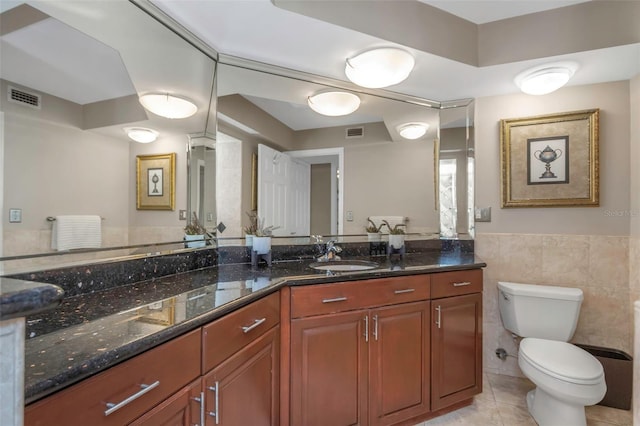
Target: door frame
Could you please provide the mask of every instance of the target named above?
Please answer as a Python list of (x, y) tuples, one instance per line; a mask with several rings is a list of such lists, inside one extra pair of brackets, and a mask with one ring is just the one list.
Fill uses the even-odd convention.
[(337, 147), (335, 148), (312, 149), (304, 150), (285, 151), (292, 157), (302, 159), (310, 164), (331, 164), (331, 175), (334, 177), (339, 176), (339, 179), (332, 179), (331, 184), (331, 235), (343, 235), (344, 186), (344, 147)]

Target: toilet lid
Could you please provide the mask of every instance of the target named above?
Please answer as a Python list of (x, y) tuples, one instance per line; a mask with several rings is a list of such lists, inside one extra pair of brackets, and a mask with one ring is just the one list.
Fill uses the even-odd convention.
[(528, 362), (544, 373), (563, 381), (579, 384), (595, 384), (602, 380), (604, 372), (602, 366), (598, 360), (586, 351), (574, 345), (564, 342), (533, 338), (524, 338), (520, 344), (520, 355)]

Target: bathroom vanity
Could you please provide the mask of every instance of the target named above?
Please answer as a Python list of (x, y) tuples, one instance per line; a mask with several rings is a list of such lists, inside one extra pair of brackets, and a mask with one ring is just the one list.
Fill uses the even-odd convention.
[[(182, 424), (321, 425), (332, 424), (391, 425), (430, 418), (471, 402), (471, 398), (482, 390), (482, 296), (482, 263), (471, 259), (458, 264), (413, 266), (397, 271), (384, 268), (363, 273), (337, 275), (299, 274), (270, 280), (269, 285), (191, 318), (184, 323), (165, 327), (175, 333), (173, 337), (109, 368), (100, 369), (90, 362), (84, 363), (97, 372), (89, 377), (27, 405), (25, 413), (25, 425), (53, 424), (134, 425)], [(289, 273), (308, 271), (303, 261), (298, 272), (288, 264)], [(90, 346), (91, 337), (83, 340)]]

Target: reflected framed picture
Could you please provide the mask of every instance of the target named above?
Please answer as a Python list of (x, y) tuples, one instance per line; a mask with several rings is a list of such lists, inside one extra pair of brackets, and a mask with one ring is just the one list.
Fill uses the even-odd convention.
[(594, 109), (541, 116), (500, 120), (501, 203), (502, 207), (558, 207), (599, 206), (599, 109)]
[(141, 155), (136, 157), (137, 189), (137, 210), (174, 210), (175, 204), (175, 169), (176, 153), (167, 153), (169, 154)]

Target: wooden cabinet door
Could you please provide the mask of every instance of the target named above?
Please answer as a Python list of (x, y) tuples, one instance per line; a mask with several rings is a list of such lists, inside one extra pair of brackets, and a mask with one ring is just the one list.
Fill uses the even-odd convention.
[(367, 421), (367, 375), (368, 351), (367, 342), (371, 337), (368, 333), (367, 323), (369, 319), (366, 310), (324, 315), (293, 320), (291, 324), (291, 424), (303, 426), (334, 426), (365, 425)]
[(237, 426), (241, 425), (262, 426), (279, 426), (279, 380), (280, 376), (279, 363), (279, 326), (276, 326), (243, 348), (205, 375), (203, 379), (203, 391), (205, 395), (205, 425), (216, 425)]
[(175, 394), (131, 424), (131, 426), (192, 426), (194, 425), (203, 426), (201, 422), (201, 379), (195, 381)]
[(428, 412), (430, 405), (430, 382), (429, 378), (430, 358), (430, 345), (429, 302), (424, 301), (370, 310), (370, 369), (369, 399), (370, 425), (391, 425)]
[(470, 398), (482, 391), (482, 293), (476, 293), (467, 295), (439, 299), (431, 301), (432, 311), (432, 370), (432, 402), (431, 407), (434, 411), (460, 401)]

